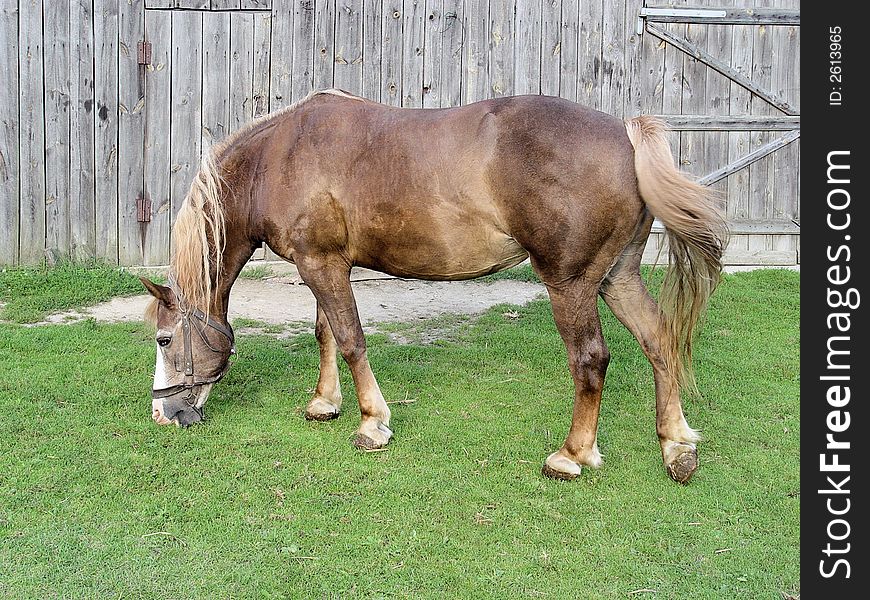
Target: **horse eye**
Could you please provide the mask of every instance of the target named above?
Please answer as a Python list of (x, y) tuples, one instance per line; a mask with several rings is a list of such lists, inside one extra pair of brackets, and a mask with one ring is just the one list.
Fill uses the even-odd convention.
[(171, 341), (171, 337), (167, 336), (163, 336), (156, 339), (159, 346), (164, 347), (168, 345)]

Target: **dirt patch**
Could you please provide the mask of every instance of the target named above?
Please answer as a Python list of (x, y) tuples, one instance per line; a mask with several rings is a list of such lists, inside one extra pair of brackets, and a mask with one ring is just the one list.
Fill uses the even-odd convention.
[[(368, 330), (376, 323), (399, 322), (412, 322), (436, 317), (443, 314), (472, 315), (480, 314), (495, 305), (505, 303), (523, 305), (546, 294), (544, 287), (539, 284), (508, 280), (489, 282), (429, 282), (388, 278), (373, 275), (369, 272), (355, 272), (352, 283), (361, 320)], [(315, 299), (309, 289), (293, 273), (261, 279), (238, 279), (231, 293), (229, 314), (231, 319), (245, 319), (258, 322), (256, 326), (242, 328), (251, 332), (262, 332), (285, 336), (305, 331), (313, 323), (316, 311)], [(90, 307), (54, 314), (47, 318), (47, 323), (68, 323), (90, 318), (100, 322), (140, 321), (150, 296), (118, 298)], [(286, 327), (269, 329), (269, 325)]]

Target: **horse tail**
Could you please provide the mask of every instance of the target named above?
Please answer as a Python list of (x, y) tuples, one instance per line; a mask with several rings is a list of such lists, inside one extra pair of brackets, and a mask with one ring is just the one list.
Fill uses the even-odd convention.
[(713, 194), (710, 189), (691, 180), (676, 168), (666, 136), (667, 126), (662, 120), (649, 116), (639, 116), (625, 121), (626, 131), (635, 152), (635, 168), (640, 194), (651, 213), (664, 224), (668, 237), (669, 261), (659, 298), (667, 340), (663, 348), (669, 370), (676, 375), (681, 386), (693, 392), (697, 391), (692, 364), (692, 344), (694, 331), (705, 310), (709, 298), (719, 282), (722, 270), (721, 258), (729, 235), (724, 217), (713, 202)]

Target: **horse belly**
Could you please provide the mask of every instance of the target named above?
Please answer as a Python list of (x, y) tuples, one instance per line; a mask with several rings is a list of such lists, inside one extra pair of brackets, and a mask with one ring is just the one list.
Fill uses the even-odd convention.
[(429, 280), (458, 280), (469, 279), (489, 274), (517, 265), (528, 257), (528, 253), (510, 236), (492, 227), (482, 228), (454, 222), (428, 228), (412, 228), (413, 231), (402, 231), (373, 245), (378, 248), (362, 265), (397, 276)]

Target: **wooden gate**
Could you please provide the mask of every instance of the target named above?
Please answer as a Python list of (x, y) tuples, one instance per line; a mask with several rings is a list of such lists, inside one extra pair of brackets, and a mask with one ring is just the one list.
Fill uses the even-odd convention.
[[(796, 31), (800, 24), (800, 9), (765, 5), (748, 7), (671, 6), (641, 7), (638, 14), (637, 34), (650, 34), (706, 71), (707, 84), (700, 101), (679, 104), (680, 114), (660, 114), (680, 134), (675, 154), (690, 165), (700, 149), (707, 166), (712, 159), (726, 162), (705, 173), (695, 172), (701, 183), (715, 187), (725, 201), (733, 238), (724, 260), (729, 265), (782, 264), (799, 264), (799, 195), (796, 147), (778, 162), (768, 161), (754, 169), (752, 187), (748, 176), (752, 165), (800, 140), (800, 111), (774, 88), (775, 84), (790, 81), (785, 75), (799, 63), (796, 48)], [(647, 261), (654, 260), (664, 242), (663, 227), (656, 222), (645, 256)], [(711, 91), (710, 75), (725, 83), (727, 98), (713, 96), (706, 102), (705, 92)], [(697, 87), (698, 82), (683, 79), (680, 83), (680, 100), (686, 100), (685, 88)], [(770, 27), (789, 26), (788, 36), (779, 35), (773, 43)], [(699, 74), (697, 67), (684, 67), (680, 76)], [(740, 32), (724, 30), (722, 26), (741, 26)], [(778, 202), (772, 198), (778, 186), (782, 191)], [(738, 174), (731, 183), (724, 180), (733, 174)], [(704, 114), (686, 114), (686, 109), (697, 111)], [(709, 143), (711, 134), (717, 136), (714, 143)], [(756, 60), (767, 68), (756, 68)]]

